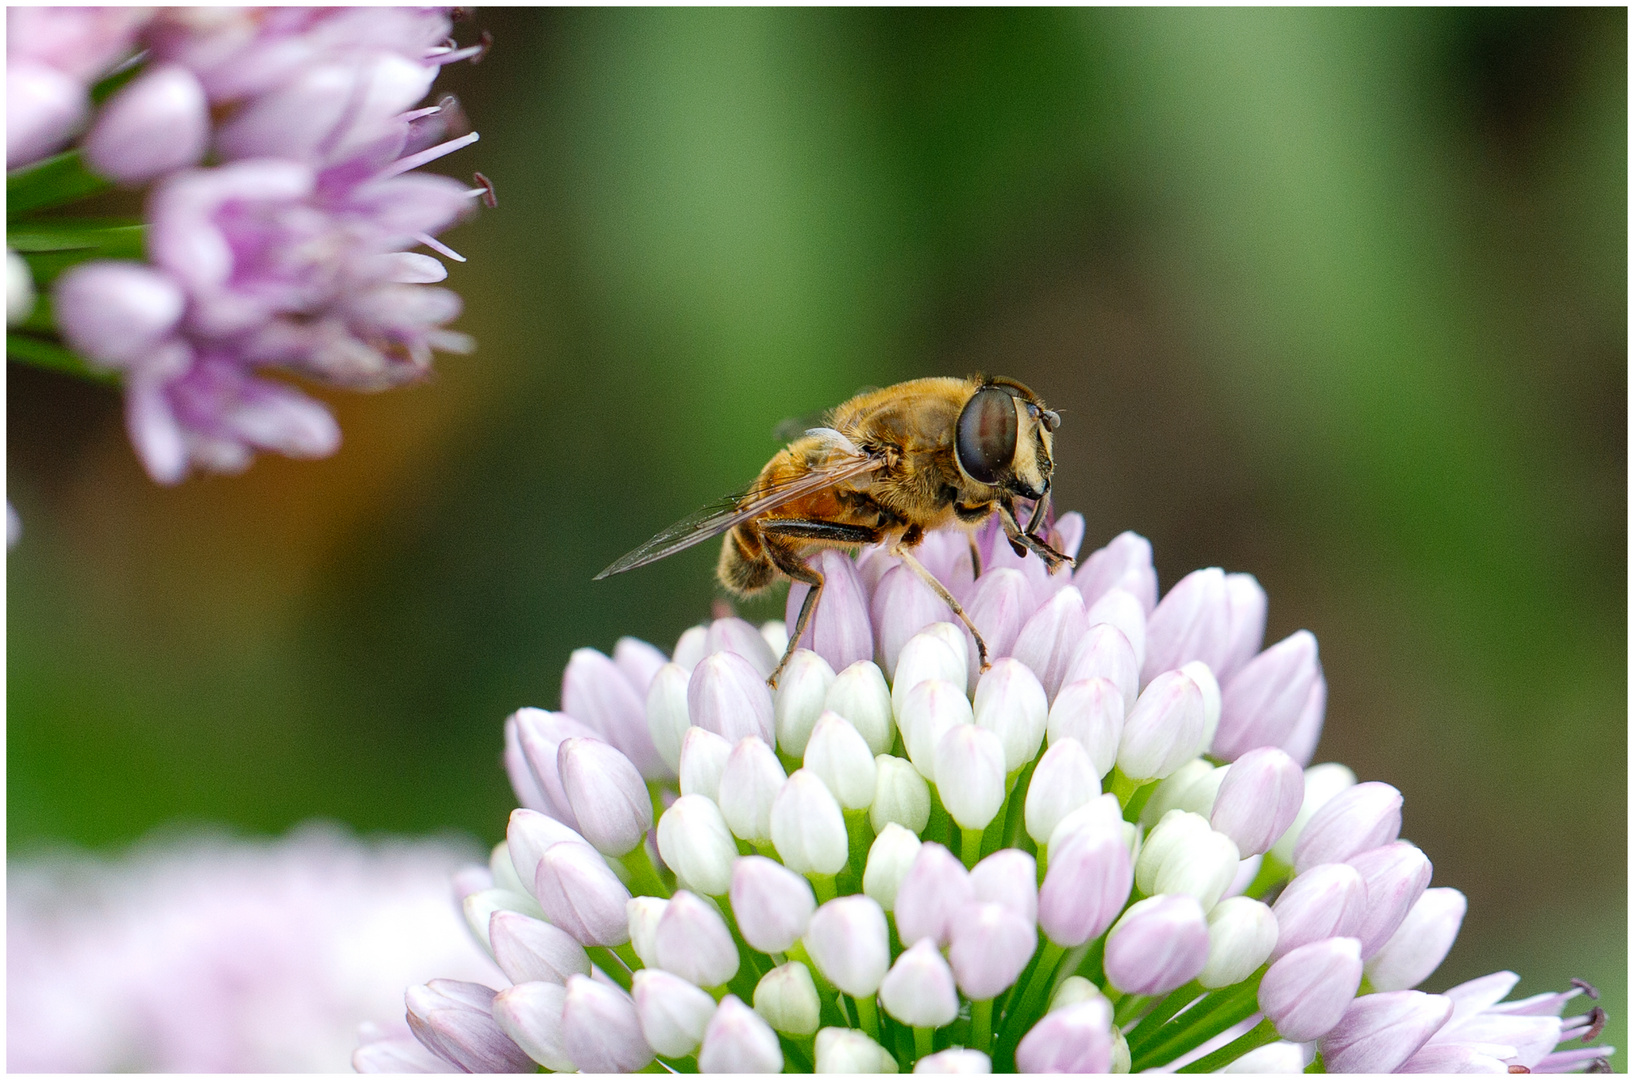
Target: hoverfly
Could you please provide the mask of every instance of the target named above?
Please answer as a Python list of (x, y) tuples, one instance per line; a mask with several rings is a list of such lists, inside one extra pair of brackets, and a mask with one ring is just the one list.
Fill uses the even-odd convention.
[[(928, 531), (953, 523), (972, 532), (995, 513), (1018, 556), (1029, 550), (1043, 559), (1051, 572), (1075, 561), (1050, 546), (1038, 533), (1046, 518), (1053, 470), (1052, 445), (1059, 418), (1025, 385), (1003, 377), (923, 378), (859, 394), (825, 415), (823, 424), (794, 439), (768, 462), (750, 487), (675, 524), (596, 575), (596, 580), (642, 566), (726, 532), (716, 573), (723, 587), (738, 596), (752, 596), (785, 578), (811, 585), (786, 651), (768, 681), (773, 686), (804, 633), (823, 591), (823, 576), (807, 564), (807, 557), (821, 547), (859, 548), (882, 543), (932, 589), (975, 636), (982, 671), (990, 666), (985, 641), (957, 600), (911, 553)], [(1025, 529), (1017, 519), (1017, 498), (1035, 502)]]

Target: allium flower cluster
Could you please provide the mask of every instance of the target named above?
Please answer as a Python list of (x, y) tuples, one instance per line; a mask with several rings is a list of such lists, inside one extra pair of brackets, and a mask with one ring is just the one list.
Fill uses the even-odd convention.
[[(391, 1014), (405, 983), (443, 973), (474, 980), (498, 977), (494, 965), (472, 942), (449, 902), (449, 875), (471, 857), (473, 845), (436, 840), (363, 842), (331, 828), (308, 826), (279, 840), (246, 840), (211, 834), (156, 837), (115, 858), (70, 851), (8, 859), (6, 1067), (13, 1072), (332, 1072), (345, 1068), (355, 1048), (359, 1023)], [(448, 1068), (410, 1039), (405, 1062)], [(370, 1035), (409, 1034), (400, 1020), (370, 1029)]]
[[(241, 471), (259, 449), (315, 458), (335, 451), (340, 433), (325, 405), (264, 372), (275, 369), (349, 389), (379, 389), (424, 376), (435, 350), (468, 351), (470, 339), (444, 328), (461, 311), (458, 295), (432, 285), (447, 277), (443, 264), (415, 246), (460, 258), (434, 238), (492, 190), (413, 170), (474, 141), (452, 100), (418, 109), (443, 63), (480, 56), (482, 46), (458, 50), (450, 40), (449, 8), (174, 8), (153, 10), (77, 8), (8, 10), (8, 168), (15, 169), (59, 147), (88, 123), (76, 151), (92, 174), (125, 186), (149, 185), (143, 234), (146, 261), (93, 258), (62, 272), (52, 291), (55, 328), (78, 354), (123, 378), (129, 434), (147, 470), (160, 483), (175, 483), (193, 468)], [(91, 114), (87, 86), (120, 60), (141, 66)]]
[[(1432, 887), (1429, 858), (1400, 836), (1401, 793), (1334, 764), (1309, 765), (1322, 729), (1327, 691), (1310, 632), (1264, 646), (1266, 596), (1253, 577), (1208, 568), (1186, 576), (1160, 600), (1148, 542), (1129, 532), (1053, 577), (1035, 556), (1017, 557), (991, 528), (978, 535), (980, 575), (962, 532), (929, 535), (920, 556), (973, 618), (996, 659), (980, 671), (973, 639), (932, 591), (881, 549), (819, 555), (828, 586), (809, 632), (773, 690), (767, 685), (802, 597), (790, 595), (788, 622), (758, 629), (732, 617), (686, 631), (670, 656), (628, 637), (609, 655), (581, 648), (566, 667), (561, 712), (521, 709), (505, 722), (505, 763), (521, 805), (464, 905), (472, 928), (512, 983), (505, 989), (441, 982), (408, 991), (409, 1022), (425, 1047), (460, 1068), (513, 1069), (523, 1057), (553, 1070), (633, 1071), (658, 1061), (678, 1071), (1108, 1072), (1165, 1068), (1300, 1071), (1319, 1054), (1327, 1071), (1564, 1070), (1604, 1060), (1609, 1048), (1555, 1049), (1598, 1034), (1599, 1014), (1560, 1018), (1576, 990), (1501, 1004), (1517, 977), (1504, 972), (1436, 996), (1415, 991), (1447, 954), (1465, 911), (1457, 890)], [(1050, 543), (1076, 556), (1085, 523), (1074, 513), (1055, 522)]]

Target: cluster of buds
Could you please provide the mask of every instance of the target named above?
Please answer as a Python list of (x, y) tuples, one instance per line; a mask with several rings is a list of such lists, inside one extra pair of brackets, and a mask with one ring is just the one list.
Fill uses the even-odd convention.
[[(981, 533), (979, 577), (963, 533), (928, 536), (921, 556), (972, 616), (997, 660), (979, 671), (973, 641), (930, 590), (881, 550), (820, 556), (828, 585), (809, 634), (772, 690), (765, 683), (787, 641), (785, 623), (758, 629), (731, 617), (685, 632), (671, 656), (628, 637), (610, 655), (579, 649), (566, 670), (561, 713), (522, 709), (505, 722), (505, 761), (520, 802), (489, 865), (459, 879), (470, 926), (514, 985), (504, 989), (436, 982), (408, 992), (409, 1021), (424, 1047), (363, 1046), (355, 1062), (364, 1071), (424, 1050), (466, 1069), (513, 1069), (530, 1061), (552, 1070), (758, 1072), (1105, 1072), (1166, 1068), (1301, 1071), (1318, 1057), (1329, 1071), (1562, 1069), (1604, 1059), (1606, 1048), (1556, 1051), (1558, 1042), (1598, 1034), (1597, 1014), (1560, 1018), (1575, 990), (1500, 1005), (1516, 978), (1504, 972), (1437, 996), (1413, 990), (1442, 962), (1463, 920), (1462, 894), (1430, 886), (1431, 863), (1399, 835), (1401, 794), (1334, 764), (1311, 765), (1327, 697), (1312, 635), (1303, 631), (1262, 650), (1267, 597), (1251, 577), (1208, 569), (1188, 575), (1159, 602), (1148, 542), (1129, 532), (1057, 576)], [(1071, 513), (1053, 525), (1052, 545), (1076, 555), (1084, 522)]]
[[(431, 285), (447, 277), (443, 263), (414, 246), (460, 258), (434, 238), (492, 190), (412, 170), (474, 141), (452, 99), (417, 109), (444, 63), (480, 57), (483, 47), (455, 48), (447, 8), (173, 8), (167, 9), (17, 8), (8, 10), (8, 169), (26, 209), (53, 208), (99, 184), (150, 185), (144, 218), (122, 232), (101, 222), (52, 219), (43, 230), (12, 226), (35, 279), (52, 284), (52, 309), (44, 324), (94, 367), (117, 374), (125, 387), (127, 430), (151, 477), (173, 484), (195, 466), (227, 473), (244, 469), (258, 449), (314, 458), (335, 451), (340, 432), (326, 407), (285, 382), (261, 377), (273, 368), (351, 389), (378, 389), (421, 377), (435, 350), (468, 351), (469, 339), (444, 327), (461, 311), (457, 294)], [(75, 149), (20, 170), (79, 135)], [(92, 112), (92, 83), (106, 99)], [(128, 250), (146, 259), (99, 257)], [(62, 251), (81, 252), (66, 269)]]

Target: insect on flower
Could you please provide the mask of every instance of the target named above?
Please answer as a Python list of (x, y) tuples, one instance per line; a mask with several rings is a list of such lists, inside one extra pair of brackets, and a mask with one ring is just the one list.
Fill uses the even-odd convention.
[[(1060, 420), (1030, 389), (1015, 380), (978, 376), (962, 379), (946, 377), (919, 379), (859, 394), (827, 414), (822, 426), (811, 428), (776, 454), (746, 491), (730, 496), (671, 526), (597, 575), (596, 580), (653, 562), (725, 532), (717, 574), (722, 585), (737, 596), (754, 596), (784, 578), (810, 585), (787, 650), (767, 682), (774, 685), (808, 626), (823, 589), (823, 577), (806, 559), (823, 546), (851, 549), (883, 543), (948, 605), (975, 637), (982, 670), (990, 666), (985, 642), (953, 594), (910, 553), (927, 532), (951, 523), (972, 532), (996, 512), (1015, 553), (1035, 552), (1052, 571), (1075, 563), (1037, 535), (1046, 521), (1053, 468), (1053, 433)], [(1025, 529), (1017, 515), (1017, 498), (1034, 502)], [(980, 568), (973, 535), (970, 546), (977, 574)]]

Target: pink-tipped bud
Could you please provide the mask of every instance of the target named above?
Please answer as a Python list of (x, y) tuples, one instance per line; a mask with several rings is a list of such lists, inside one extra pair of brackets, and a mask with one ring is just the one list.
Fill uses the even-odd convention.
[(70, 268), (57, 280), (53, 292), (53, 309), (59, 330), (72, 347), (90, 359), (118, 368), (139, 363), (178, 324), (186, 305), (185, 293), (170, 275), (141, 263), (97, 259)]
[(1337, 795), (1315, 812), (1305, 826), (1294, 849), (1294, 868), (1298, 874), (1317, 864), (1343, 862), (1360, 853), (1389, 843), (1398, 837), (1401, 825), (1402, 795), (1394, 786), (1379, 782), (1366, 782), (1351, 787)]
[(930, 633), (928, 628), (916, 635), (903, 648), (891, 686), (891, 709), (901, 724), (908, 695), (924, 682), (936, 680), (946, 681), (956, 686), (963, 696), (967, 672), (964, 660), (942, 635)]
[(1327, 682), (1319, 671), (1293, 731), (1282, 745), (1285, 751), (1302, 766), (1308, 766), (1313, 758), (1322, 733), (1327, 699)]
[(531, 981), (518, 983), (496, 995), (492, 1004), (492, 1014), (497, 1024), (533, 1061), (554, 1072), (576, 1072), (576, 1066), (566, 1051), (562, 1023), (566, 994), (566, 986), (552, 982)]
[(787, 753), (797, 756), (803, 755), (813, 727), (825, 707), (824, 702), (836, 677), (826, 660), (810, 650), (799, 649), (791, 656), (779, 681), (774, 700), (774, 723), (777, 745)]
[(1157, 577), (1152, 561), (1152, 550), (1149, 540), (1135, 533), (1126, 531), (1082, 561), (1074, 576), (1074, 582), (1082, 592), (1087, 603), (1093, 604), (1111, 589), (1122, 588), (1139, 600), (1148, 615), (1157, 605)]
[(576, 843), (588, 847), (588, 842), (574, 830), (547, 815), (523, 808), (513, 811), (508, 822), (506, 846), (508, 856), (518, 879), (531, 894), (534, 887), (539, 863), (546, 851), (554, 844), (565, 842)]
[(489, 937), (494, 957), (502, 972), (514, 983), (541, 981), (563, 984), (573, 974), (589, 975), (591, 964), (583, 947), (569, 935), (553, 925), (517, 912), (501, 910), (493, 913), (489, 923)]
[[(914, 1074), (985, 1075), (992, 1073), (991, 1062), (987, 1054), (981, 1051), (960, 1047), (953, 1047), (919, 1059), (914, 1068)], [(1068, 1069), (1060, 1071), (1074, 1071)]]
[(121, 184), (140, 184), (167, 172), (196, 164), (204, 155), (210, 130), (210, 119), (204, 90), (195, 76), (183, 66), (164, 64), (150, 69), (115, 94), (100, 109), (83, 145), (87, 162), (97, 172)]
[(1355, 996), (1363, 971), (1357, 939), (1345, 937), (1335, 937), (1307, 944), (1293, 950), (1272, 963), (1261, 981), (1258, 993), (1258, 1005), (1283, 1038), (1295, 1042), (1309, 1042), (1323, 1036), (1336, 1025)]
[(854, 996), (871, 996), (875, 994), (890, 964), (890, 949), (884, 912), (876, 901), (865, 895), (852, 895), (831, 900), (820, 906), (812, 918), (804, 941), (805, 947), (822, 974), (839, 989)]
[(910, 945), (923, 938), (930, 938), (943, 947), (950, 939), (951, 919), (974, 895), (968, 873), (958, 859), (941, 844), (926, 842), (920, 846), (907, 873), (901, 880), (896, 892), (894, 915), (899, 937), (904, 945)]
[(1204, 747), (1205, 719), (1203, 692), (1195, 680), (1180, 671), (1165, 670), (1150, 682), (1123, 723), (1116, 765), (1128, 777), (1138, 780), (1161, 779), (1197, 756)]
[(653, 1052), (642, 1033), (639, 1016), (632, 998), (615, 986), (576, 975), (569, 979), (563, 1006), (564, 1045), (568, 1055), (582, 1073), (636, 1072), (652, 1062)]
[(576, 830), (579, 824), (572, 812), (558, 769), (558, 748), (565, 739), (577, 737), (602, 738), (599, 734), (586, 725), (563, 713), (555, 713), (533, 708), (524, 708), (516, 711), (507, 721), (508, 727), (514, 724), (519, 749), (538, 790), (544, 795), (547, 805), (545, 812)]
[(894, 911), (900, 885), (917, 857), (921, 844), (919, 837), (907, 828), (895, 822), (888, 822), (879, 831), (870, 848), (863, 876), (863, 891), (877, 901), (886, 912)]
[(1002, 848), (980, 861), (970, 871), (969, 879), (974, 899), (979, 902), (999, 903), (1009, 908), (1030, 924), (1036, 922), (1038, 903), (1037, 864), (1032, 856), (1016, 848)]
[(1058, 590), (1024, 623), (1010, 654), (1034, 672), (1049, 698), (1053, 700), (1076, 650), (1087, 628), (1086, 611), (1082, 596), (1076, 588), (1069, 585)]
[(730, 891), (731, 905), (743, 938), (752, 948), (767, 954), (787, 952), (805, 933), (817, 904), (812, 888), (806, 879), (773, 860), (760, 856), (739, 857), (733, 867)]
[(866, 810), (872, 802), (876, 786), (876, 767), (873, 753), (865, 740), (852, 724), (835, 712), (824, 711), (813, 730), (804, 755), (804, 766), (820, 777), (844, 810)]
[(933, 942), (927, 938), (919, 941), (901, 954), (882, 981), (878, 991), (882, 1005), (891, 1016), (909, 1026), (935, 1028), (951, 1023), (957, 1017), (959, 1002), (953, 972)]
[(1280, 747), (1290, 737), (1306, 706), (1313, 685), (1320, 672), (1316, 638), (1308, 631), (1300, 630), (1257, 655), (1223, 684), (1221, 723), (1212, 747), (1218, 757), (1231, 761), (1258, 747)]
[(475, 983), (439, 979), (422, 986), (410, 987), (405, 995), (409, 1027), (426, 1048), (464, 1071), (518, 1072), (530, 1069), (532, 1064), (527, 1055), (494, 1020), (492, 1009), (495, 991)]
[(1447, 997), (1409, 990), (1371, 994), (1355, 999), (1348, 1007), (1338, 1023), (1319, 1042), (1325, 1067), (1334, 1072), (1357, 1073), (1391, 1073), (1413, 1056), (1447, 1021), (1453, 1012), (1453, 1002)]
[(729, 617), (716, 620), (709, 625), (706, 638), (706, 649), (709, 654), (731, 652), (746, 659), (763, 679), (768, 678), (781, 656), (774, 652), (764, 636), (751, 624), (741, 618)]
[(693, 724), (721, 736), (734, 745), (742, 738), (753, 735), (770, 744), (775, 737), (773, 701), (764, 676), (746, 659), (734, 652), (718, 652), (705, 657), (694, 669), (688, 686), (688, 710)]
[[(1023, 625), (1037, 608), (1032, 588), (1025, 574), (1011, 568), (988, 568), (974, 586), (964, 607), (987, 645), (989, 660), (1010, 655)], [(968, 671), (978, 674), (979, 664), (974, 640), (970, 638), (967, 651)]]
[[(838, 673), (828, 691), (821, 708), (838, 713), (855, 727), (876, 756), (890, 750), (895, 730), (890, 689), (880, 668), (871, 662), (859, 662)], [(789, 753), (803, 753), (804, 746), (783, 745), (780, 734), (780, 745)]]
[[(814, 569), (824, 577), (824, 587), (821, 599), (799, 644), (818, 653), (837, 671), (861, 660), (872, 660), (874, 655), (873, 630), (869, 615), (868, 601), (853, 560), (837, 550), (824, 549), (811, 559)], [(796, 582), (789, 589), (785, 624), (792, 637), (809, 586)]]
[(935, 763), (936, 748), (945, 734), (956, 726), (973, 725), (974, 719), (970, 701), (965, 696), (960, 684), (938, 678), (920, 682), (904, 696), (901, 707), (896, 712), (909, 759), (921, 775), (936, 784)]
[(1047, 733), (1050, 744), (1069, 738), (1078, 742), (1087, 754), (1098, 778), (1110, 773), (1115, 763), (1122, 735), (1125, 709), (1123, 695), (1112, 681), (1103, 677), (1067, 682), (1057, 695), (1047, 720)]
[(638, 693), (612, 659), (594, 649), (580, 648), (573, 651), (563, 677), (563, 712), (582, 722), (628, 757), (646, 780), (667, 779), (668, 769), (656, 748), (648, 729), (644, 693)]
[(1030, 1073), (1109, 1073), (1112, 1068), (1112, 1008), (1104, 998), (1083, 1001), (1048, 1013), (1022, 1038), (1016, 1049), (1016, 1064), (1018, 1071)]
[(771, 841), (771, 814), (774, 801), (787, 778), (781, 763), (769, 745), (757, 737), (747, 736), (737, 742), (728, 756), (720, 778), (717, 798), (722, 816), (735, 835), (752, 843), (764, 844)]
[(1026, 793), (1024, 807), (1024, 825), (1029, 836), (1038, 844), (1045, 844), (1055, 828), (1065, 816), (1101, 794), (1097, 767), (1078, 740), (1068, 737), (1055, 740), (1039, 759)]
[(723, 998), (706, 1028), (698, 1055), (698, 1068), (701, 1073), (781, 1073), (784, 1059), (777, 1035), (765, 1021), (733, 994)]
[(791, 775), (776, 795), (771, 809), (770, 830), (772, 843), (784, 864), (797, 873), (831, 875), (839, 872), (848, 862), (849, 842), (841, 807), (820, 779), (807, 769), (800, 769)]
[(1053, 838), (1048, 865), (1039, 896), (1038, 921), (1045, 934), (1056, 944), (1068, 947), (1078, 946), (1104, 933), (1121, 911), (1134, 883), (1130, 852), (1120, 832), (1109, 829), (1089, 829), (1060, 839)]
[(1004, 805), (1006, 796), (1004, 747), (998, 736), (991, 731), (973, 724), (956, 724), (942, 735), (935, 749), (935, 778), (941, 798), (950, 816), (963, 829), (985, 829)]
[(898, 660), (906, 642), (928, 625), (938, 622), (951, 622), (954, 617), (945, 602), (927, 585), (905, 565), (900, 563), (886, 570), (875, 590), (870, 605), (873, 624), (877, 628), (876, 661), (887, 674), (894, 676)]
[(1217, 660), (1203, 657), (1217, 673), (1221, 680), (1229, 679), (1260, 650), (1263, 641), (1267, 612), (1267, 595), (1253, 575), (1236, 572), (1225, 577), (1228, 613), (1227, 639)]
[(1192, 980), (1204, 969), (1209, 953), (1209, 935), (1204, 910), (1194, 897), (1185, 895), (1150, 897), (1131, 906), (1108, 933), (1104, 954), (1105, 972), (1110, 983), (1121, 992), (1148, 995), (1164, 994)]
[(689, 1055), (697, 1048), (716, 1009), (716, 1002), (708, 993), (684, 979), (665, 971), (645, 969), (634, 972), (632, 992), (643, 1036), (657, 1054), (677, 1058)]
[(1116, 686), (1122, 699), (1124, 713), (1133, 708), (1140, 688), (1141, 657), (1125, 631), (1117, 625), (1103, 622), (1091, 623), (1074, 654), (1063, 677), (1063, 685), (1086, 679), (1104, 678)]
[(1147, 627), (1147, 652), (1143, 662), (1142, 681), (1149, 682), (1163, 672), (1173, 670), (1192, 660), (1201, 660), (1217, 668), (1228, 647), (1231, 612), (1225, 573), (1217, 567), (1193, 571), (1170, 589), (1149, 616)]
[(610, 745), (597, 739), (569, 738), (558, 746), (558, 770), (568, 802), (586, 839), (606, 856), (621, 857), (641, 844), (652, 825), (652, 803), (641, 775), (626, 756)]
[(700, 795), (714, 801), (719, 798), (720, 781), (732, 748), (725, 738), (701, 727), (687, 728), (682, 741), (678, 773), (678, 785), (683, 795)]
[(1244, 858), (1268, 851), (1293, 822), (1302, 805), (1304, 789), (1303, 771), (1293, 759), (1276, 747), (1263, 747), (1244, 754), (1225, 770), (1210, 816), (1212, 827), (1233, 839)]
[(1034, 924), (1005, 904), (973, 902), (956, 913), (950, 922), (951, 936), (948, 958), (960, 990), (972, 1001), (990, 1000), (1013, 985), (1031, 958), (1038, 942)]
[(717, 896), (725, 894), (731, 883), (734, 862), (738, 857), (737, 845), (719, 808), (704, 795), (682, 795), (666, 809), (658, 824), (657, 839), (659, 854), (683, 885), (705, 895)]
[(1361, 874), (1366, 888), (1365, 912), (1354, 935), (1360, 940), (1364, 962), (1378, 952), (1396, 931), (1427, 888), (1432, 875), (1432, 868), (1429, 860), (1419, 848), (1405, 841), (1397, 841), (1353, 857), (1348, 863)]
[(1410, 989), (1427, 979), (1442, 962), (1455, 940), (1467, 908), (1467, 901), (1461, 892), (1452, 888), (1432, 888), (1425, 891), (1387, 942), (1366, 963), (1367, 976), (1373, 987), (1381, 991)]
[(1297, 875), (1277, 898), (1273, 906), (1279, 926), (1279, 940), (1272, 957), (1279, 958), (1301, 946), (1330, 937), (1354, 937), (1366, 912), (1366, 889), (1360, 873), (1346, 864), (1323, 864)]
[[(1135, 597), (1124, 589), (1112, 589), (1089, 607), (1086, 614), (1086, 621), (1090, 630), (1098, 626), (1119, 631), (1129, 647), (1133, 668), (1128, 696), (1131, 705), (1138, 687), (1139, 675), (1146, 651), (1146, 623), (1147, 611)], [(1070, 663), (1067, 679), (1083, 677), (1082, 666), (1094, 662), (1085, 651), (1082, 640)], [(1124, 686), (1125, 676), (1121, 661), (1117, 669), (1119, 685)], [(1108, 657), (1101, 657), (1098, 662), (1105, 663)]]
[(678, 890), (670, 899), (657, 924), (653, 945), (656, 966), (702, 987), (724, 986), (736, 973), (739, 966), (739, 953), (730, 931), (718, 912), (705, 901), (685, 890)]
[(546, 850), (538, 865), (535, 882), (535, 895), (550, 922), (564, 930), (583, 945), (619, 945), (628, 940), (626, 904), (631, 895), (597, 852), (586, 844), (558, 843)]

